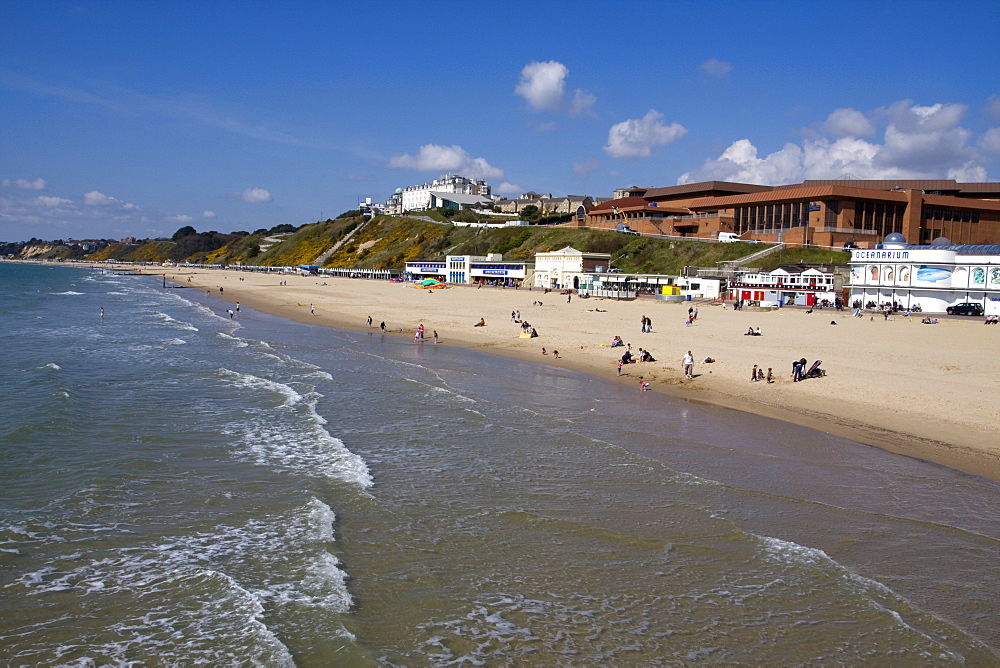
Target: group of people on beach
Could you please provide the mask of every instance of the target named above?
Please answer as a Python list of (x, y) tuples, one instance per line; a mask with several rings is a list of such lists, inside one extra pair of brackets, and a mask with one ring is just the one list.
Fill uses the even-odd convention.
[(698, 316), (698, 309), (693, 307), (689, 307), (688, 312), (688, 317), (686, 321), (686, 326), (690, 326), (694, 323)]
[(763, 367), (759, 367), (755, 364), (753, 367), (751, 374), (751, 382), (765, 381), (770, 384), (775, 382), (774, 380), (772, 368), (768, 367), (766, 374), (763, 370)]

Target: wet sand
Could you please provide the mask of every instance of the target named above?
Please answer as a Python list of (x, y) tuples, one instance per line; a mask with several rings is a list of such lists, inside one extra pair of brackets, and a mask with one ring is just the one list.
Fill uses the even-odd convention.
[[(180, 268), (146, 270), (193, 289), (270, 314), (343, 329), (367, 331), (369, 314), (375, 330), (385, 321), (387, 335), (412, 338), (420, 323), (427, 329), (423, 345), (434, 345), (433, 333), (436, 329), (441, 345), (456, 345), (618, 379), (616, 363), (625, 349), (609, 347), (615, 334), (631, 345), (633, 356), (642, 348), (649, 350), (657, 361), (624, 365), (619, 382), (641, 385), (688, 400), (709, 403), (788, 421), (977, 475), (1000, 481), (1000, 326), (984, 326), (982, 319), (939, 319), (939, 325), (922, 325), (919, 317), (851, 317), (850, 311), (787, 309), (768, 311), (738, 311), (715, 304), (660, 301), (648, 298), (631, 301), (584, 299), (536, 290), (461, 286), (440, 290), (417, 290), (412, 284), (370, 280)], [(792, 383), (791, 361), (802, 357), (823, 360), (824, 377)], [(749, 382), (752, 365), (773, 369), (775, 383)], [(510, 318), (512, 310), (538, 331), (538, 338), (520, 338), (521, 326)], [(685, 379), (680, 360), (689, 349), (697, 362), (693, 379)], [(686, 325), (688, 307), (698, 307), (699, 316), (692, 326)], [(640, 324), (643, 315), (652, 319), (652, 333), (642, 333)], [(762, 336), (743, 336), (749, 327), (761, 327)], [(486, 327), (473, 327), (482, 317)]]

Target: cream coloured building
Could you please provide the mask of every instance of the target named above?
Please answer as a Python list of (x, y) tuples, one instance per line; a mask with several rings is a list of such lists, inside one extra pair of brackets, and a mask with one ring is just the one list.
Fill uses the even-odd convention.
[(534, 286), (544, 288), (568, 288), (579, 289), (582, 276), (597, 273), (608, 271), (611, 255), (604, 253), (587, 253), (568, 246), (560, 250), (543, 253), (536, 253), (535, 257)]

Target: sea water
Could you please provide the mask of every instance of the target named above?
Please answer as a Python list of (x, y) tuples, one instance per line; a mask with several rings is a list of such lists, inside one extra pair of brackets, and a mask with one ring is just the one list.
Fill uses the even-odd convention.
[[(934, 665), (1000, 664), (1000, 513), (997, 483), (799, 427), (711, 406), (701, 406), (565, 370), (365, 331), (347, 332), (300, 324), (243, 309), (230, 319), (228, 305), (194, 289), (164, 286), (159, 278), (91, 269), (2, 263), (0, 267), (0, 384), (4, 419), (0, 427), (0, 663), (7, 665), (639, 665), (716, 663)], [(329, 290), (350, 290), (351, 282), (337, 281)]]

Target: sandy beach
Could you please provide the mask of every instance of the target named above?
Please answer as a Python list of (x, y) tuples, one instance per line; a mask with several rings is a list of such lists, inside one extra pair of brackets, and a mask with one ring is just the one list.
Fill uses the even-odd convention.
[[(421, 323), (427, 331), (422, 345), (434, 345), (433, 331), (442, 345), (459, 346), (568, 368), (635, 385), (648, 381), (650, 390), (788, 421), (977, 475), (1000, 481), (1000, 327), (984, 326), (981, 319), (939, 319), (939, 325), (922, 325), (919, 317), (851, 317), (850, 311), (785, 309), (760, 312), (702, 303), (695, 323), (686, 325), (689, 302), (673, 303), (647, 299), (624, 301), (584, 299), (536, 290), (462, 286), (441, 290), (420, 290), (409, 283), (182, 268), (146, 270), (193, 289), (270, 314), (343, 329), (366, 331), (370, 315), (376, 332), (384, 321), (387, 335), (411, 338)], [(800, 358), (822, 361), (825, 377), (791, 382), (791, 361)], [(625, 365), (619, 377), (616, 366), (625, 348), (609, 346), (617, 334), (636, 356), (640, 347), (650, 351), (657, 361)], [(775, 383), (750, 382), (751, 368), (773, 369)], [(511, 319), (512, 311), (538, 331), (538, 338), (521, 338), (521, 325)], [(696, 361), (693, 379), (684, 378), (681, 359), (689, 349)], [(652, 333), (641, 332), (642, 316), (652, 319)], [(761, 328), (762, 336), (744, 336), (749, 327)], [(487, 326), (474, 327), (483, 318)]]

